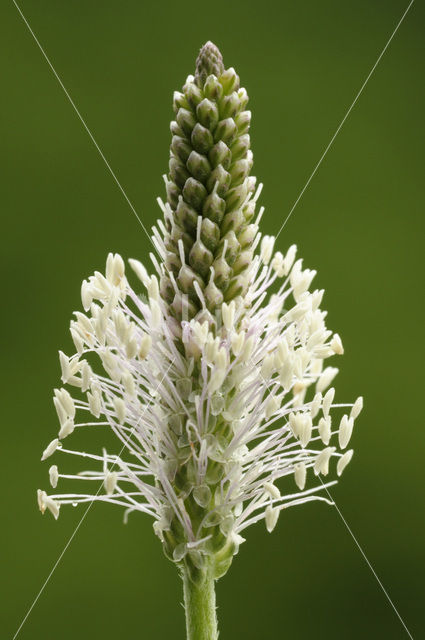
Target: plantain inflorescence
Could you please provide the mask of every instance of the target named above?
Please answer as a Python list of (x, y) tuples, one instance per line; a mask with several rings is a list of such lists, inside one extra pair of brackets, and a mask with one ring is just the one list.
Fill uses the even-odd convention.
[[(70, 325), (76, 352), (70, 357), (60, 351), (62, 382), (75, 388), (75, 397), (65, 388), (55, 390), (53, 399), (60, 425), (58, 436), (44, 449), (42, 461), (55, 454), (69, 453), (93, 464), (92, 469), (72, 475), (53, 464), (48, 474), (55, 493), (37, 492), (40, 511), (50, 510), (57, 519), (61, 505), (103, 501), (124, 507), (126, 516), (136, 511), (152, 515), (154, 529), (167, 555), (179, 568), (190, 596), (193, 585), (197, 594), (227, 572), (249, 526), (263, 519), (269, 533), (275, 528), (282, 510), (314, 500), (331, 501), (320, 493), (336, 481), (323, 482), (333, 465), (339, 477), (350, 462), (354, 451), (347, 448), (364, 401), (334, 404), (335, 390), (331, 385), (339, 369), (323, 365), (326, 359), (344, 353), (341, 337), (327, 328), (322, 289), (310, 290), (316, 271), (304, 268), (294, 244), (284, 254), (274, 250), (275, 237), (262, 236), (257, 226), (263, 211), (255, 212), (260, 189), (250, 174), (254, 158), (250, 149), (248, 98), (233, 67), (225, 69), (220, 51), (210, 41), (200, 50), (194, 75), (188, 77), (181, 92), (174, 93), (174, 112), (166, 202), (159, 201), (164, 216), (153, 229), (152, 242), (158, 255), (150, 255), (156, 272), (152, 276), (138, 259), (129, 262), (138, 279), (135, 290), (127, 279), (124, 261), (118, 254), (108, 254), (105, 275), (97, 271), (81, 285), (83, 312), (77, 311)], [(76, 428), (111, 430), (118, 440), (118, 451), (79, 451), (63, 446)], [(70, 480), (86, 488), (70, 493), (61, 489)], [(93, 480), (103, 484), (104, 491), (93, 491)], [(217, 638), (213, 635), (198, 636), (196, 629), (189, 638)], [(202, 612), (194, 598), (192, 610)]]

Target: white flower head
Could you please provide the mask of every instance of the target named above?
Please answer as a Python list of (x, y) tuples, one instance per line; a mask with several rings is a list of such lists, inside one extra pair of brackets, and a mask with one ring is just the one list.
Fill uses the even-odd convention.
[[(333, 432), (330, 413), (334, 403), (335, 389), (327, 389), (338, 371), (335, 367), (324, 367), (320, 364), (339, 349), (340, 339), (326, 329), (324, 315), (317, 306), (318, 292), (298, 285), (312, 279), (304, 276), (298, 261), (285, 276), (272, 259), (253, 258), (245, 299), (222, 305), (213, 320), (182, 321), (183, 352), (176, 341), (175, 324), (152, 279), (138, 261), (130, 261), (146, 292), (141, 296), (128, 283), (121, 258), (109, 255), (105, 277), (98, 272), (86, 281), (83, 300), (91, 299), (87, 315), (77, 312), (70, 329), (79, 338), (77, 352), (69, 358), (59, 352), (63, 378), (77, 390), (74, 398), (66, 389), (56, 389), (54, 399), (60, 423), (59, 436), (43, 452), (43, 460), (57, 452), (83, 456), (94, 468), (74, 476), (65, 475), (88, 488), (92, 480), (103, 482), (104, 492), (97, 493), (89, 489), (50, 496), (39, 493), (40, 510), (49, 509), (57, 518), (61, 504), (104, 501), (123, 506), (126, 513), (145, 512), (154, 518), (154, 529), (170, 557), (181, 562), (183, 547), (198, 550), (201, 559), (215, 552), (214, 539), (219, 537), (230, 561), (242, 540), (241, 535), (249, 525), (264, 519), (269, 532), (276, 527), (282, 509), (314, 500), (329, 501), (319, 493), (334, 482), (316, 483), (315, 475), (341, 474), (354, 452), (343, 452), (350, 439), (354, 422), (362, 407), (362, 400), (340, 406), (351, 408), (351, 414), (343, 416), (339, 427)], [(59, 444), (76, 429), (97, 427), (113, 431), (118, 443), (116, 453), (78, 451)], [(50, 468), (50, 482), (55, 489), (60, 477), (56, 464)], [(290, 265), (293, 255), (278, 260)], [(273, 242), (267, 239), (267, 252)]]

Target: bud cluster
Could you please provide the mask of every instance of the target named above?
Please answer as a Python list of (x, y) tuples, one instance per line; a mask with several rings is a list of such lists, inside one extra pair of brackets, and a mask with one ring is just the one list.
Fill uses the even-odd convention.
[(200, 309), (200, 301), (194, 285), (195, 281), (203, 293), (208, 309), (211, 313), (224, 302), (228, 302), (245, 292), (247, 287), (246, 274), (253, 255), (253, 242), (258, 230), (253, 220), (255, 209), (255, 178), (249, 175), (253, 164), (249, 132), (251, 113), (247, 110), (248, 96), (233, 68), (225, 70), (220, 52), (212, 43), (207, 43), (199, 54), (195, 76), (189, 76), (181, 92), (175, 92), (173, 103), (176, 118), (171, 124), (172, 138), (170, 152), (169, 175), (166, 179), (167, 201), (163, 239), (160, 243), (164, 264), (164, 272), (161, 278), (161, 295), (170, 305), (174, 315), (178, 319), (195, 317)]

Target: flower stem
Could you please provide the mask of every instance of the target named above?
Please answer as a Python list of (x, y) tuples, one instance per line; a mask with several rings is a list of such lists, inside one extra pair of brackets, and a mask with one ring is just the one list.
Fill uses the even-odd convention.
[(198, 584), (194, 583), (185, 571), (183, 575), (184, 595), (184, 602), (186, 618), (187, 640), (218, 640), (216, 610), (216, 604), (214, 579), (211, 572), (208, 572), (204, 580)]

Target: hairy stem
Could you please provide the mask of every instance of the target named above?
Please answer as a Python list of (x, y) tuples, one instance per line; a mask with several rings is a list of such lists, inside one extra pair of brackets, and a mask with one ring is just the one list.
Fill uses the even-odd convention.
[(186, 618), (187, 640), (218, 640), (216, 610), (216, 603), (214, 579), (211, 572), (207, 572), (205, 579), (198, 584), (194, 584), (186, 572), (183, 574), (184, 594), (184, 601)]

